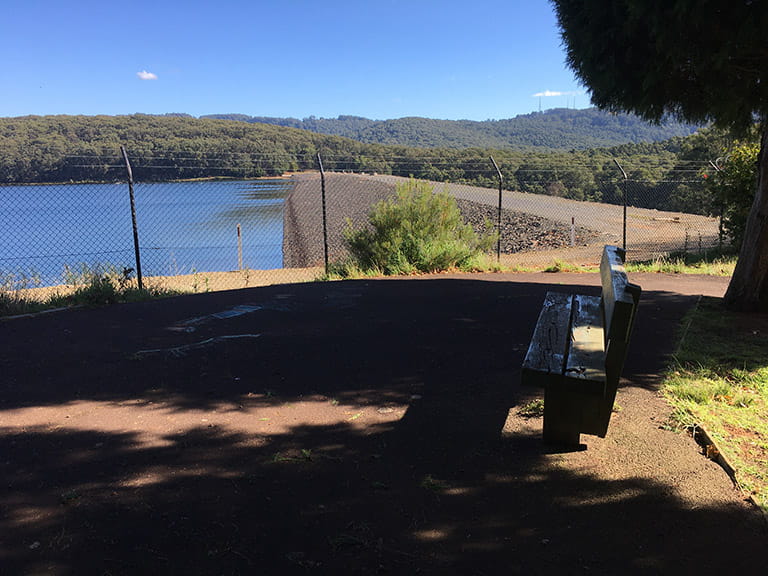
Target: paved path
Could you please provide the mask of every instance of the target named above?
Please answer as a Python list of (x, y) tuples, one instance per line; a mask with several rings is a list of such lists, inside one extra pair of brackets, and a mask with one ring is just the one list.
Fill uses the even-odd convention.
[(597, 291), (597, 274), (491, 274), (272, 286), (92, 309), (82, 309), (0, 322), (0, 466), (4, 487), (0, 494), (0, 573), (17, 574), (353, 574), (763, 574), (766, 531), (763, 517), (750, 507), (718, 466), (703, 457), (689, 436), (665, 429), (670, 411), (656, 390), (682, 317), (700, 294), (720, 295), (726, 286), (724, 279), (658, 275), (632, 275), (644, 290), (616, 416), (605, 439), (585, 437), (586, 451), (550, 452), (540, 441), (541, 421), (521, 418), (517, 409), (538, 393), (518, 386), (521, 362), (546, 289)]

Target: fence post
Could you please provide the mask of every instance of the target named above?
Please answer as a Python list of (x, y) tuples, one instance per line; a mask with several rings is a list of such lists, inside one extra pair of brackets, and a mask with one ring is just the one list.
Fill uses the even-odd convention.
[(497, 232), (498, 230), (497, 247), (497, 262), (500, 262), (501, 235), (502, 233), (502, 200), (503, 180), (503, 176), (497, 164), (492, 156), (489, 157), (498, 175), (498, 184), (499, 188), (498, 203)]
[(627, 204), (628, 182), (628, 177), (626, 173), (618, 161), (614, 158), (613, 160), (621, 172), (623, 176), (624, 180), (623, 201), (623, 249), (626, 254), (627, 246)]
[(329, 260), (328, 247), (327, 224), (326, 201), (326, 191), (325, 174), (320, 153), (318, 152), (317, 157), (321, 178), (322, 213), (323, 228), (324, 258), (325, 270), (326, 276), (329, 272)]
[(574, 248), (576, 240), (575, 221), (575, 217), (572, 216), (571, 220), (570, 237), (570, 246)]
[(241, 271), (243, 270), (243, 259), (242, 242), (241, 225), (242, 224), (238, 223), (236, 228), (237, 232), (237, 239), (238, 261), (238, 270)]
[(136, 267), (138, 286), (139, 290), (143, 290), (143, 283), (138, 235), (136, 217), (134, 192), (132, 170), (125, 147), (121, 145), (120, 147), (125, 163), (128, 178), (130, 203), (132, 224), (135, 256)]

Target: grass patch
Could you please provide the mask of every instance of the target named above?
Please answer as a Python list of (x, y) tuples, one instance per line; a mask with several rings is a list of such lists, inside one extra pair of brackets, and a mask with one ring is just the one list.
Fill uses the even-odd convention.
[[(391, 275), (386, 273), (378, 267), (364, 268), (352, 260), (329, 263), (328, 273), (323, 272), (316, 277), (317, 282), (350, 279), (358, 279), (373, 278)], [(477, 256), (472, 260), (467, 262), (465, 266), (448, 268), (438, 272), (472, 273), (477, 272), (492, 272), (497, 273), (510, 271), (497, 264), (494, 257), (482, 254)], [(413, 276), (430, 274), (436, 272), (427, 272), (411, 271), (408, 275)]]
[(40, 286), (40, 279), (33, 275), (19, 275), (7, 273), (0, 273), (0, 316), (8, 316), (36, 312), (45, 309), (44, 303), (25, 297), (26, 290)]
[(742, 314), (726, 311), (720, 299), (704, 298), (685, 321), (679, 350), (673, 366), (667, 374), (663, 388), (666, 397), (673, 407), (673, 423), (678, 427), (694, 430), (702, 426), (717, 444), (720, 451), (736, 471), (736, 481), (764, 510), (768, 512), (768, 317)]
[(737, 255), (729, 251), (715, 251), (696, 254), (675, 253), (648, 261), (629, 263), (625, 265), (628, 272), (643, 272), (677, 274), (694, 274), (718, 276), (731, 276), (735, 267)]
[(532, 400), (519, 408), (518, 414), (526, 418), (534, 418), (543, 417), (544, 413), (544, 400), (540, 398)]
[[(738, 257), (734, 254), (716, 252), (707, 254), (691, 254), (675, 253), (645, 261), (624, 263), (627, 273), (641, 273), (690, 274), (728, 277), (732, 275)], [(573, 263), (557, 258), (547, 265), (517, 265), (509, 267), (500, 266), (494, 258), (482, 253), (466, 266), (454, 268), (450, 271), (461, 272), (488, 272), (533, 273), (539, 272), (552, 273), (599, 273), (599, 266)], [(329, 267), (329, 271), (318, 276), (317, 281), (345, 279), (360, 279), (387, 275), (384, 270), (375, 266), (367, 268), (361, 267), (356, 261), (351, 260), (333, 263)], [(418, 273), (412, 270), (411, 274)]]
[[(736, 264), (737, 254), (727, 250), (714, 250), (697, 254), (678, 252), (645, 261), (629, 262), (625, 263), (625, 268), (628, 273), (638, 272), (676, 274), (690, 274), (720, 276), (731, 276)], [(541, 266), (517, 266), (504, 271), (513, 272), (582, 273), (599, 273), (599, 266), (591, 265), (576, 264), (560, 259), (555, 259), (549, 265)]]
[(12, 291), (0, 290), (0, 316), (10, 316), (26, 314), (38, 312), (47, 309), (55, 307), (44, 302), (27, 298), (17, 291)]
[(66, 267), (64, 273), (65, 282), (74, 289), (65, 294), (53, 293), (42, 299), (37, 299), (29, 296), (26, 289), (36, 287), (25, 279), (6, 277), (0, 285), (0, 316), (9, 316), (32, 313), (57, 308), (79, 306), (98, 306), (124, 302), (133, 302), (177, 295), (182, 292), (150, 285), (138, 288), (136, 279), (131, 277), (132, 269), (118, 269), (113, 266), (101, 266), (91, 267), (83, 265), (78, 269)]
[(436, 478), (429, 474), (420, 481), (419, 486), (424, 489), (432, 492), (437, 493), (445, 490), (449, 488), (449, 484), (440, 479)]
[(592, 266), (587, 266), (569, 263), (559, 259), (555, 259), (552, 264), (543, 268), (542, 271), (546, 273), (557, 273), (564, 272), (573, 273), (594, 272), (599, 270), (599, 268)]

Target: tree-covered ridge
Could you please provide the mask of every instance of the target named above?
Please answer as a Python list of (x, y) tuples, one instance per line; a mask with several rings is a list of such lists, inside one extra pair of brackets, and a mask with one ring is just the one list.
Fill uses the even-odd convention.
[(120, 146), (125, 146), (139, 178), (157, 180), (167, 180), (222, 175), (239, 175), (245, 177), (267, 176), (316, 167), (316, 154), (321, 149), (330, 154), (365, 155), (366, 146), (350, 140), (287, 128), (172, 115), (159, 116), (133, 115), (129, 116), (31, 116), (0, 119), (0, 183), (110, 179), (119, 173), (121, 165)]
[[(494, 188), (498, 185), (497, 173), (489, 157), (493, 156), (502, 171), (505, 189), (583, 200), (614, 203), (622, 202), (621, 173), (614, 160), (618, 158), (638, 193), (630, 201), (639, 206), (703, 213), (713, 212), (711, 196), (700, 184), (702, 167), (723, 153), (722, 135), (709, 129), (685, 138), (585, 150), (542, 151), (537, 149), (425, 148), (365, 144), (350, 139), (279, 126), (188, 117), (173, 114), (164, 116), (35, 116), (0, 119), (0, 184), (49, 182), (125, 180), (126, 173), (119, 147), (125, 146), (137, 181), (163, 181), (210, 177), (252, 178), (318, 168), (317, 156), (320, 152), (326, 170), (389, 174), (441, 182), (467, 183)], [(658, 181), (699, 179), (699, 183), (655, 186)]]
[(327, 169), (389, 173), (438, 180), (494, 183), (496, 176), (488, 157), (493, 154), (505, 173), (505, 181), (511, 186), (516, 185), (515, 172), (527, 166), (543, 167), (573, 164), (610, 165), (612, 156), (618, 152), (639, 162), (647, 158), (653, 166), (673, 164), (675, 141), (623, 146), (618, 149), (602, 149), (545, 152), (537, 149), (443, 148), (423, 148), (366, 144), (351, 139), (281, 126), (179, 116), (132, 115), (128, 116), (31, 116), (0, 119), (0, 182), (50, 182), (76, 180), (103, 180), (122, 175), (121, 145), (126, 148), (137, 177), (149, 180), (169, 180), (210, 176), (259, 177), (317, 168), (317, 153), (322, 152)]
[(251, 117), (240, 114), (224, 114), (204, 116), (211, 118), (259, 123), (303, 129), (319, 133), (346, 137), (365, 143), (434, 148), (494, 148), (585, 149), (651, 141), (661, 141), (677, 136), (688, 136), (696, 130), (694, 126), (670, 120), (659, 125), (650, 124), (633, 115), (607, 113), (594, 108), (578, 110), (560, 108), (517, 116), (511, 119), (478, 121), (462, 120), (442, 120), (414, 117), (386, 120), (374, 120), (353, 116), (342, 116), (332, 119), (310, 117), (305, 119), (287, 118)]

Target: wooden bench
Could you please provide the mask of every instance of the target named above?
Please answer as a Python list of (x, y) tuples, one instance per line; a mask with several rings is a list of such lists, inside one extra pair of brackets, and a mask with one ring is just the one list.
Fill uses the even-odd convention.
[(606, 435), (642, 288), (628, 282), (624, 266), (625, 252), (616, 246), (605, 246), (600, 265), (602, 292), (601, 297), (548, 292), (523, 364), (522, 383), (545, 387), (543, 438), (546, 443), (578, 445), (582, 433), (602, 437)]

